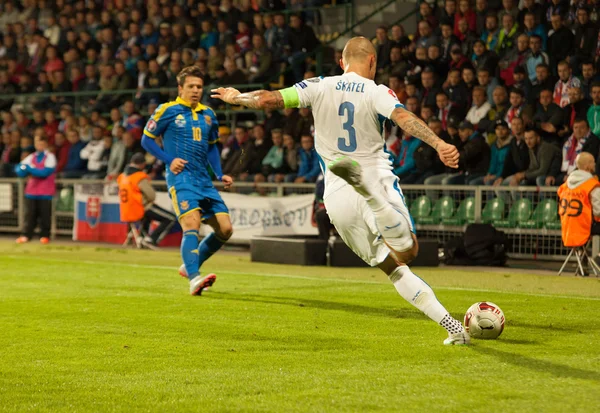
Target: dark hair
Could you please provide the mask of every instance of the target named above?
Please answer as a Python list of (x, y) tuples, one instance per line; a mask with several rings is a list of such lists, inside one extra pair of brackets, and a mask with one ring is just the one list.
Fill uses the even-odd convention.
[(525, 96), (525, 94), (523, 90), (519, 88), (515, 87), (514, 87), (510, 89), (510, 93), (514, 93), (519, 95), (524, 98)]
[(204, 80), (204, 77), (201, 70), (198, 66), (193, 65), (191, 66), (185, 67), (185, 68), (181, 70), (177, 76), (177, 82), (179, 86), (183, 86), (187, 77), (196, 77), (201, 79)]
[[(48, 142), (48, 138), (44, 135), (39, 135), (35, 136), (39, 141)], [(23, 136), (21, 137), (24, 138), (29, 138), (31, 137)]]
[(536, 134), (536, 136), (540, 136), (538, 129), (532, 126), (526, 126), (524, 133), (531, 132), (532, 132)]
[(582, 117), (577, 117), (576, 119), (575, 117), (574, 123), (585, 123), (589, 128), (589, 123), (587, 119)]
[(600, 87), (600, 81), (596, 81), (591, 84), (591, 89), (593, 89), (595, 87)]
[(536, 66), (536, 69), (540, 67), (547, 69), (549, 72), (550, 70), (550, 68), (548, 64), (544, 63), (541, 63)]
[(540, 35), (534, 34), (530, 36), (530, 39), (534, 39), (534, 38), (539, 40), (542, 41), (542, 37)]

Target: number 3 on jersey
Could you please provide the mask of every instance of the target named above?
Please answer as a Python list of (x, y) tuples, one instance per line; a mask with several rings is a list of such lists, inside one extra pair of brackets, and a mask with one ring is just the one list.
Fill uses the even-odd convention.
[(354, 120), (354, 114), (355, 106), (350, 102), (344, 102), (340, 105), (338, 113), (342, 118), (347, 116), (347, 120), (343, 125), (343, 129), (347, 132), (348, 136), (348, 140), (344, 137), (338, 137), (338, 148), (343, 151), (348, 152), (354, 152), (357, 148), (357, 143), (355, 130), (353, 126)]

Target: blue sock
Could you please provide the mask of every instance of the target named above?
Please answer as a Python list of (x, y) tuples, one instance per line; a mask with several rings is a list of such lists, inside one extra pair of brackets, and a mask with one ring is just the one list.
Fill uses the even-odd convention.
[(188, 230), (183, 233), (181, 245), (181, 255), (188, 275), (188, 279), (192, 279), (199, 275), (199, 262), (198, 239), (199, 234), (197, 230)]
[(219, 239), (214, 232), (204, 238), (200, 243), (198, 247), (199, 255), (199, 267), (224, 245), (226, 242), (226, 240)]

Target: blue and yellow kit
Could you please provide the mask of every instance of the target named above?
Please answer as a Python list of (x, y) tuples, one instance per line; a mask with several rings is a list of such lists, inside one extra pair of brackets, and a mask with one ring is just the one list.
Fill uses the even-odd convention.
[(175, 212), (179, 218), (194, 210), (200, 210), (204, 220), (219, 214), (229, 212), (217, 190), (212, 183), (210, 172), (209, 152), (216, 149), (214, 145), (218, 139), (218, 123), (215, 113), (209, 107), (199, 104), (193, 110), (189, 103), (178, 97), (176, 100), (160, 105), (155, 111), (145, 126), (144, 135), (152, 139), (162, 136), (164, 152), (172, 158), (180, 158), (188, 162), (179, 174), (174, 174), (167, 164), (166, 171), (166, 180)]

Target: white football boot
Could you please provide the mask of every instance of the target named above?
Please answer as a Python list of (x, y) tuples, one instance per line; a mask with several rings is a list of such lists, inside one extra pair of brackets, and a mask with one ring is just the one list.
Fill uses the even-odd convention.
[(451, 334), (450, 333), (448, 338), (444, 340), (443, 344), (446, 345), (469, 345), (470, 343), (470, 338), (469, 334), (465, 331), (464, 331), (460, 333)]
[(346, 156), (342, 156), (330, 162), (327, 168), (333, 173), (344, 180), (349, 184), (361, 195), (368, 198), (371, 194), (362, 180), (362, 168), (358, 162)]
[(210, 274), (204, 277), (198, 276), (190, 280), (190, 294), (193, 296), (200, 296), (205, 289), (212, 286), (216, 280), (216, 274)]

